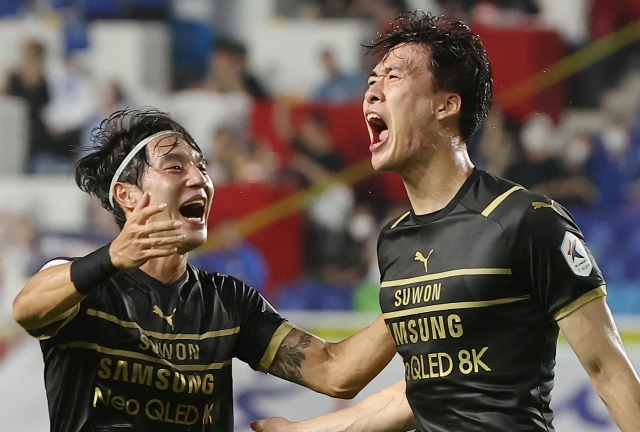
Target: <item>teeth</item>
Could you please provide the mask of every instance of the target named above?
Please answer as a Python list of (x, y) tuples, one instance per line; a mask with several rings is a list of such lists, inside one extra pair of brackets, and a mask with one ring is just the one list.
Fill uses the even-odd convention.
[(371, 113), (366, 116), (367, 121), (372, 121), (370, 120), (376, 119), (380, 120), (380, 118), (377, 114)]
[(198, 200), (197, 200), (185, 203), (183, 206), (197, 204), (203, 205), (203, 207), (205, 203), (204, 200), (200, 199)]

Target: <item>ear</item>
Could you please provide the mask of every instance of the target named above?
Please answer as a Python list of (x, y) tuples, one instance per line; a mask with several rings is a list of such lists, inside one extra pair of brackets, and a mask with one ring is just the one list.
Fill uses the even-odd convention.
[(459, 114), (461, 107), (462, 102), (459, 94), (455, 93), (443, 93), (441, 96), (442, 98), (438, 107), (436, 114), (438, 120), (443, 120), (449, 117)]
[(113, 193), (114, 203), (117, 202), (120, 206), (125, 212), (125, 214), (132, 211), (135, 207), (142, 196), (142, 193), (138, 187), (130, 183), (116, 182)]

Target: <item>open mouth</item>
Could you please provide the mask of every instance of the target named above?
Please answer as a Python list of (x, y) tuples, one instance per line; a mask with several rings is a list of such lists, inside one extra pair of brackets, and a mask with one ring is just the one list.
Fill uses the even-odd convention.
[(387, 124), (377, 114), (371, 113), (365, 117), (368, 123), (373, 134), (372, 143), (374, 146), (382, 144), (388, 137), (389, 132)]
[(204, 216), (205, 208), (205, 204), (204, 200), (196, 200), (182, 205), (179, 209), (180, 214), (186, 218), (189, 219), (202, 221)]

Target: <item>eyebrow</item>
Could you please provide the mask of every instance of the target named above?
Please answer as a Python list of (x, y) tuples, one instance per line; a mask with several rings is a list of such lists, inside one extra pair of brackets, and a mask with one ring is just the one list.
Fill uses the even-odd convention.
[[(394, 71), (402, 70), (401, 66), (393, 65), (391, 66), (387, 66), (383, 68), (384, 73), (388, 73)], [(376, 77), (380, 75), (374, 69), (369, 76), (370, 77)]]
[[(186, 159), (191, 160), (191, 156), (186, 155), (181, 153), (174, 153), (173, 149), (167, 152), (160, 156), (160, 161), (162, 162), (176, 160), (182, 161)], [(197, 155), (194, 160), (196, 162), (202, 162), (206, 163), (206, 160), (203, 155), (201, 155), (193, 150)]]

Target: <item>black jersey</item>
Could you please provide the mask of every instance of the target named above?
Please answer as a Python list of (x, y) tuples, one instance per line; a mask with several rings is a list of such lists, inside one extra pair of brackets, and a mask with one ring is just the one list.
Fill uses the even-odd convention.
[(45, 382), (52, 432), (95, 431), (233, 431), (232, 371), (231, 364), (233, 356), (247, 362), (254, 370), (267, 371), (281, 342), (292, 326), (277, 314), (261, 295), (237, 279), (226, 275), (205, 272), (189, 266), (182, 278), (172, 284), (163, 284), (139, 269), (122, 270), (89, 294), (76, 308), (73, 315), (62, 326), (58, 324), (40, 329), (40, 336), (47, 334), (41, 341), (45, 364)]
[(382, 230), (378, 245), (378, 255), (381, 277), (380, 301), (385, 321), (405, 364), (408, 400), (415, 414), (418, 430), (431, 432), (460, 431), (553, 431), (550, 405), (558, 331), (557, 321), (591, 300), (606, 294), (604, 280), (573, 219), (561, 206), (543, 196), (534, 194), (508, 181), (475, 170), (452, 201), (442, 210), (426, 216), (410, 212), (391, 222)]

